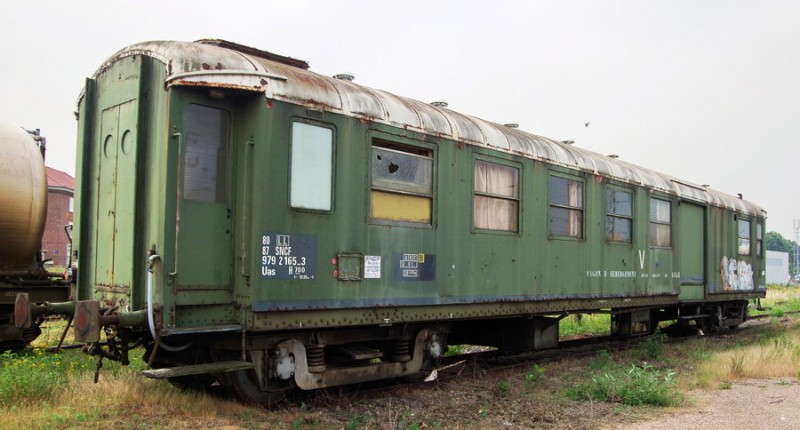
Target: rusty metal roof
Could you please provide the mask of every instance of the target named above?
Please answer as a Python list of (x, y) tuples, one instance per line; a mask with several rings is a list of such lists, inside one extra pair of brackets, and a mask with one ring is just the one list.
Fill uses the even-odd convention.
[(411, 99), (308, 71), (306, 62), (215, 39), (195, 42), (154, 41), (131, 45), (117, 52), (96, 72), (96, 77), (117, 60), (134, 55), (145, 55), (163, 62), (167, 67), (166, 86), (203, 86), (232, 88), (261, 92), (268, 98), (412, 130), (468, 144), (514, 154), (648, 188), (687, 199), (735, 210), (741, 213), (762, 217), (766, 215), (766, 211), (751, 202), (575, 146)]

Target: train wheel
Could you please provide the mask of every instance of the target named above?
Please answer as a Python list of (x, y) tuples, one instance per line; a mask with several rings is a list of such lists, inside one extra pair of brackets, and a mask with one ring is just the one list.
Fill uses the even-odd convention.
[(213, 375), (207, 374), (201, 374), (197, 375), (192, 375), (170, 378), (168, 378), (168, 382), (172, 385), (183, 390), (202, 391), (208, 390), (217, 380)]
[(709, 331), (711, 326), (710, 322), (710, 318), (706, 317), (704, 318), (699, 318), (695, 320), (696, 325), (698, 329), (704, 333), (710, 332)]
[(255, 372), (244, 370), (216, 375), (217, 378), (224, 387), (235, 397), (243, 402), (252, 403), (256, 403), (266, 407), (271, 407), (276, 405), (285, 399), (292, 387), (287, 383), (278, 383), (272, 384), (265, 390), (261, 389), (256, 379)]
[(16, 353), (22, 352), (27, 346), (41, 334), (41, 330), (38, 325), (25, 329), (16, 328), (13, 324), (8, 324), (0, 326), (0, 351), (10, 350)]

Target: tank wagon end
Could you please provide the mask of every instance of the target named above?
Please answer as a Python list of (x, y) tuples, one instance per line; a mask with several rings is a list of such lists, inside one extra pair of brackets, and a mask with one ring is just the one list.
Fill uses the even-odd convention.
[(17, 294), (24, 295), (24, 299), (36, 303), (42, 303), (52, 301), (59, 302), (69, 299), (69, 284), (63, 274), (49, 273), (46, 269), (41, 250), (41, 242), (45, 225), (47, 206), (47, 183), (44, 163), (45, 141), (38, 131), (30, 132), (12, 125), (0, 123), (0, 222), (0, 299), (0, 351), (7, 348), (16, 349), (24, 347), (41, 333), (39, 326), (41, 319), (33, 319), (23, 326), (14, 325), (14, 316)]

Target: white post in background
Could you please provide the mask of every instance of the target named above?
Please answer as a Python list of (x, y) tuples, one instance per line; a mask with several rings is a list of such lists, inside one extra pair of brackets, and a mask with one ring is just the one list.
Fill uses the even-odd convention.
[(800, 271), (800, 219), (794, 219), (795, 240), (794, 261), (795, 275)]

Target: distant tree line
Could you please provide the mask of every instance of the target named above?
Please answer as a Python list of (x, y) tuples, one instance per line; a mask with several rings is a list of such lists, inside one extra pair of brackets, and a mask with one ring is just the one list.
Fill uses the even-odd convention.
[(795, 267), (794, 262), (794, 256), (797, 249), (797, 243), (788, 239), (786, 239), (779, 233), (770, 231), (766, 233), (766, 249), (772, 251), (789, 252), (789, 258), (790, 274), (797, 274), (799, 268)]

